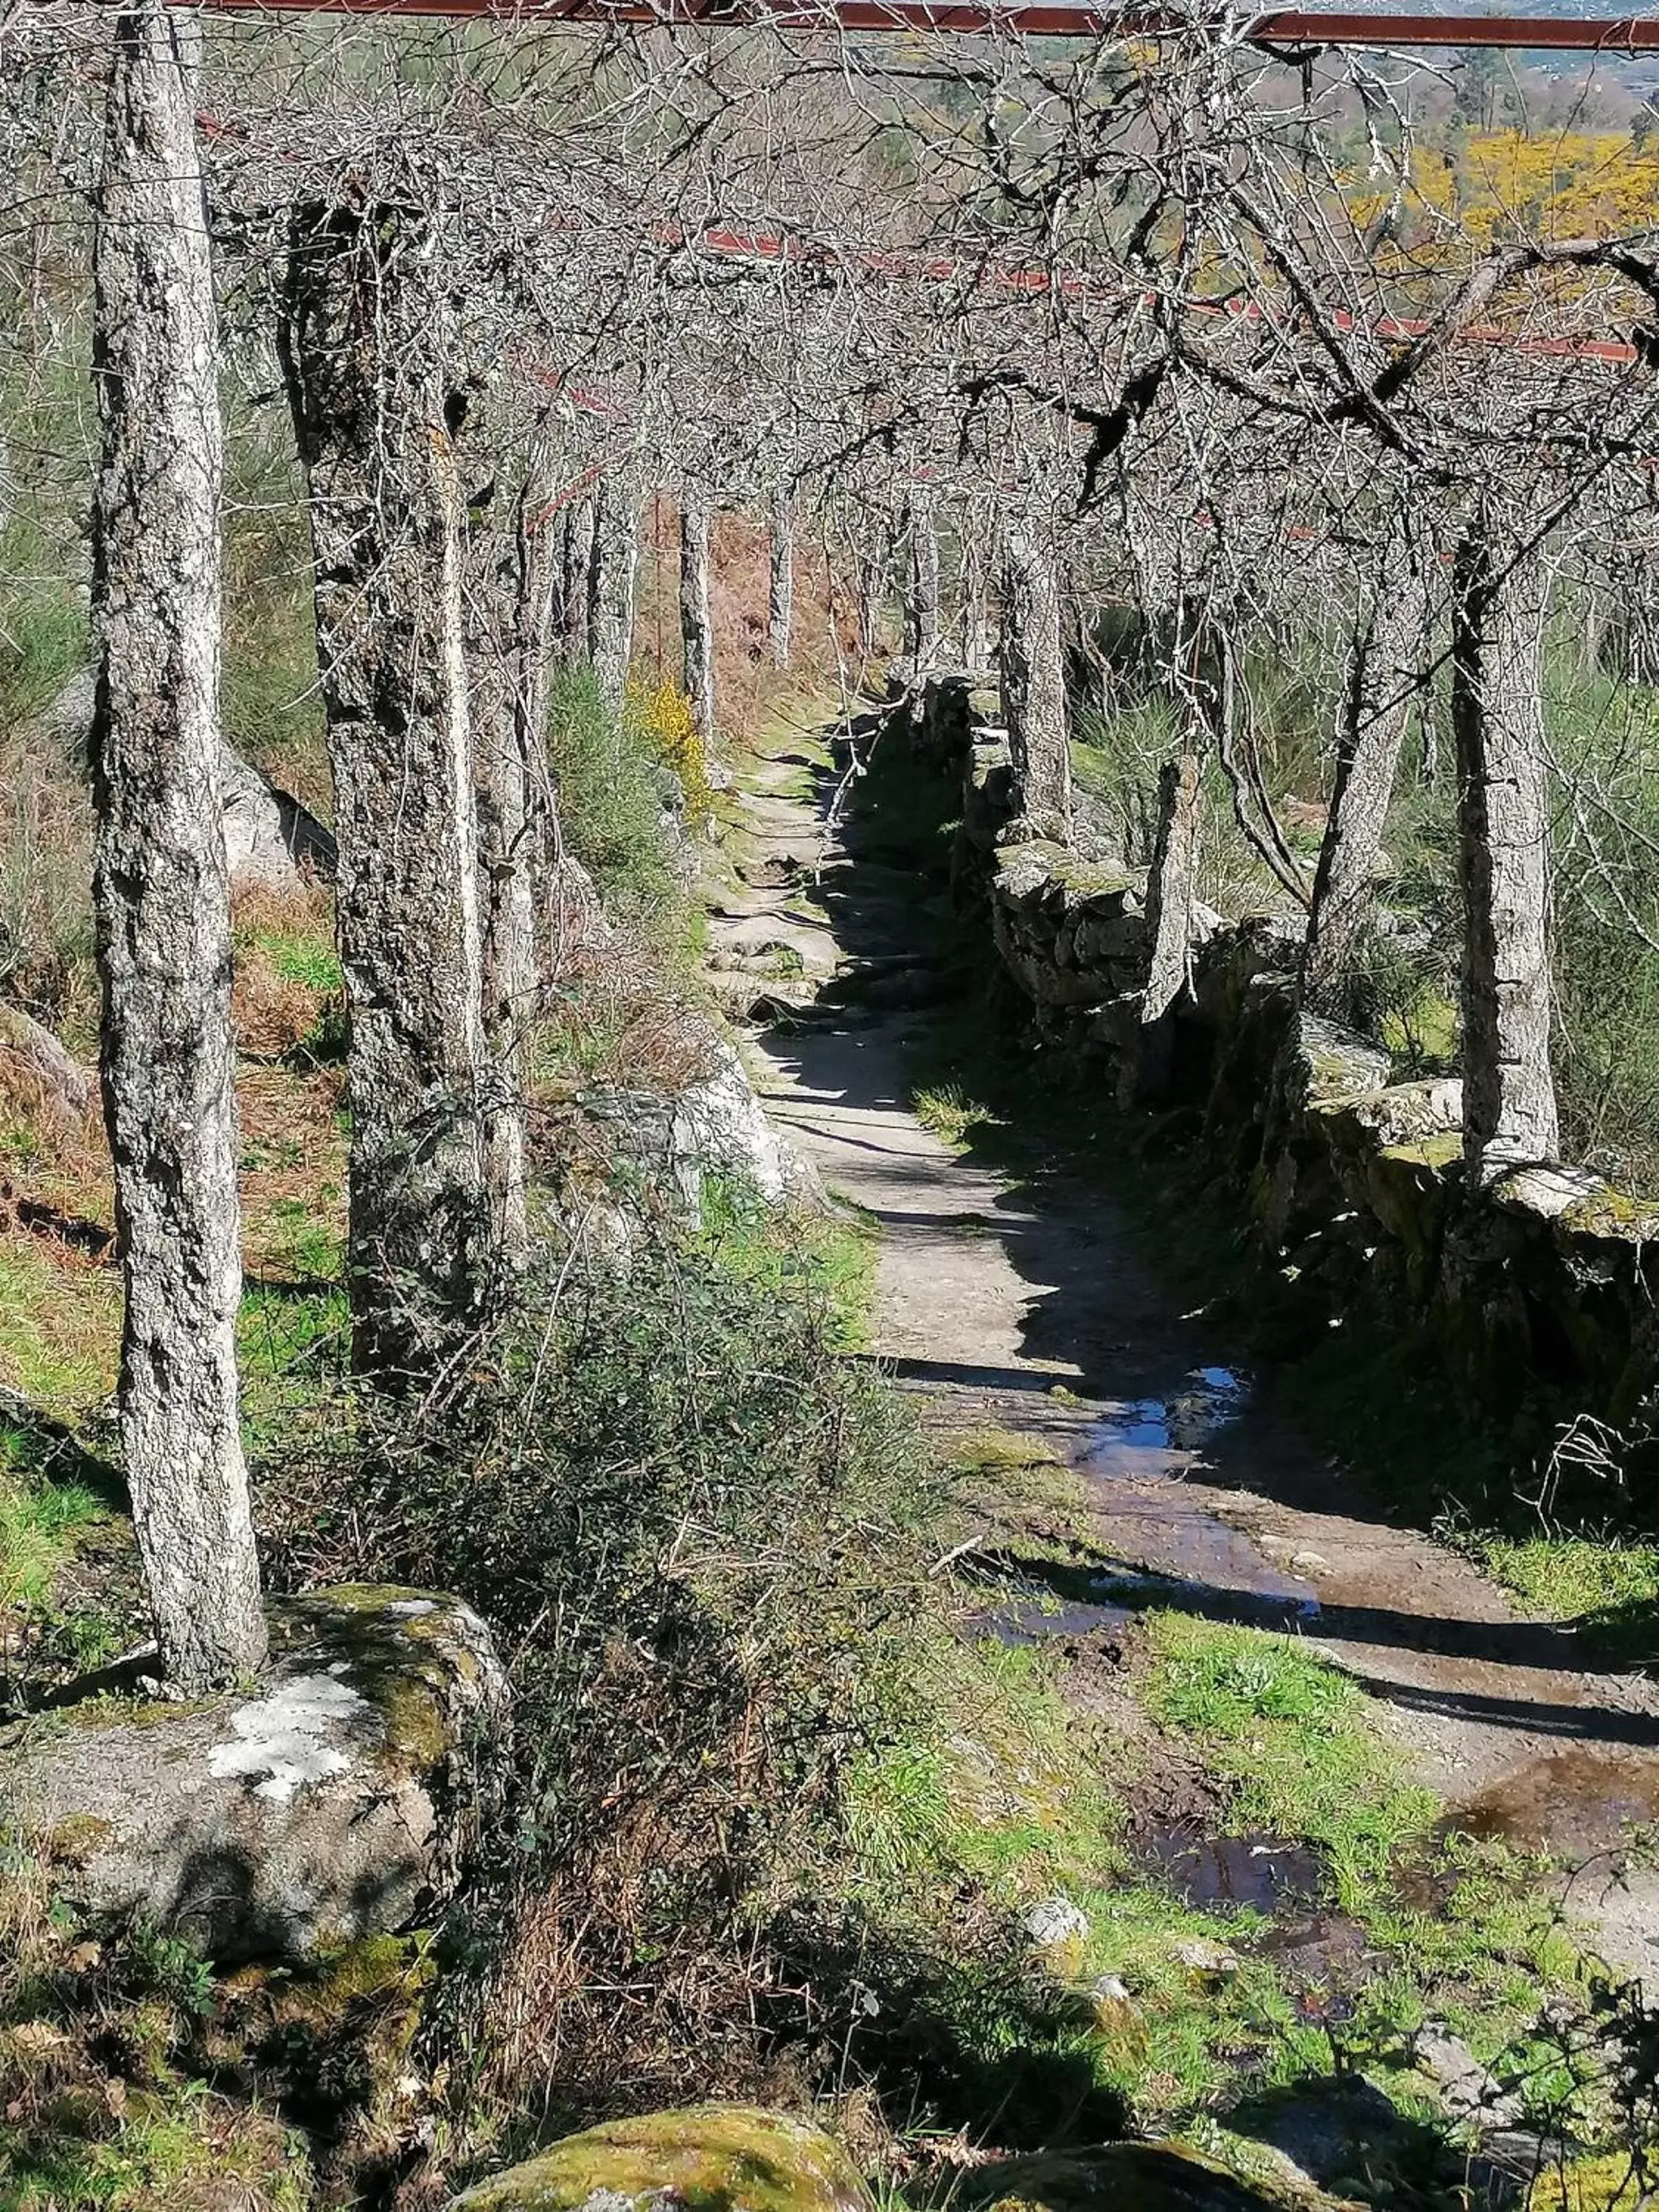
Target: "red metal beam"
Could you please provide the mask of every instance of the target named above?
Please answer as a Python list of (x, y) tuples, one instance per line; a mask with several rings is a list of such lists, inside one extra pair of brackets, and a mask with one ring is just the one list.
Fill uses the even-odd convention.
[[(795, 32), (831, 28), (874, 32), (1006, 33), (1042, 38), (1158, 37), (1193, 30), (1194, 20), (1152, 9), (1114, 9), (1086, 0), (204, 0), (220, 11), (253, 14), (312, 13), (489, 20), (535, 28), (568, 21), (741, 27), (764, 25)], [(1659, 52), (1659, 18), (1576, 19), (1540, 16), (1270, 9), (1248, 21), (1245, 35), (1258, 44), (1290, 46), (1474, 47), (1597, 52), (1613, 58)]]

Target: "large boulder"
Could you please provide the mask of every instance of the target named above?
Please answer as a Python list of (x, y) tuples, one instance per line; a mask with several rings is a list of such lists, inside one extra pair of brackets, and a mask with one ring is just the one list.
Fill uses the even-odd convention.
[(506, 1724), (507, 1683), (485, 1623), (455, 1597), (391, 1587), (347, 1586), (270, 1606), (272, 1660), (256, 1686), (190, 1705), (100, 1698), (16, 1726), (0, 1736), (0, 1826), (21, 1832), (58, 1868), (60, 1892), (89, 1912), (142, 1911), (219, 1960), (296, 1958), (410, 1924), (440, 1902), (456, 1880), (485, 1748)]
[(257, 887), (290, 892), (302, 888), (305, 870), (331, 878), (337, 861), (333, 834), (297, 800), (222, 743), (220, 759), (222, 815), (228, 877), (234, 888)]
[[(337, 856), (333, 834), (297, 800), (222, 740), (218, 751), (222, 805), (228, 876), (233, 887), (294, 891), (302, 888), (307, 871), (326, 878), (333, 875)], [(95, 708), (97, 676), (88, 665), (72, 672), (35, 719), (33, 733), (46, 749), (60, 754), (78, 767), (85, 764)]]
[(1249, 2182), (1179, 2142), (1121, 2142), (1091, 2148), (1017, 2158), (983, 2167), (965, 2178), (962, 2195), (968, 2204), (988, 2212), (1358, 2212), (1318, 2190), (1286, 2164), (1263, 2154), (1261, 2173)]
[(818, 2128), (775, 2112), (740, 2106), (705, 2105), (607, 2124), (565, 2139), (546, 2152), (471, 2189), (453, 2202), (452, 2212), (654, 2212), (665, 2203), (696, 2207), (698, 2212), (873, 2212), (871, 2193), (839, 2146)]
[(701, 1216), (705, 1178), (713, 1175), (747, 1182), (767, 1204), (822, 1205), (823, 1188), (811, 1163), (793, 1147), (769, 1119), (735, 1048), (725, 1038), (712, 1035), (705, 1042), (708, 1071), (675, 1093), (662, 1093), (612, 1086), (595, 1087), (583, 1096), (588, 1115), (611, 1130), (619, 1164), (635, 1169), (655, 1193), (692, 1220)]

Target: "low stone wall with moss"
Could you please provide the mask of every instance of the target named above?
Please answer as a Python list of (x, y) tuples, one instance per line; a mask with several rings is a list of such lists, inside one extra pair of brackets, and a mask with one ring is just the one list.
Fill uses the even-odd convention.
[[(1517, 1169), (1479, 1194), (1464, 1189), (1461, 1145), (1462, 1085), (1454, 1079), (1395, 1083), (1389, 1054), (1376, 1042), (1299, 1011), (1292, 981), (1300, 934), (1293, 922), (1261, 915), (1234, 922), (1200, 909), (1195, 933), (1192, 995), (1175, 1012), (1158, 1104), (1185, 1112), (1243, 1187), (1263, 1238), (1285, 1273), (1335, 1315), (1349, 1316), (1373, 1297), (1415, 1318), (1457, 1381), (1494, 1412), (1537, 1431), (1573, 1411), (1644, 1431), (1659, 1391), (1659, 1218), (1584, 1170), (1559, 1163)], [(1003, 842), (1012, 828), (1006, 741), (964, 678), (932, 677), (902, 710), (916, 751), (963, 786), (953, 878), (959, 900), (985, 913), (1000, 960), (1047, 1038), (1120, 1067), (1133, 1042), (1145, 957), (1144, 875), (1091, 848), (1086, 828), (1076, 852), (1038, 842)]]

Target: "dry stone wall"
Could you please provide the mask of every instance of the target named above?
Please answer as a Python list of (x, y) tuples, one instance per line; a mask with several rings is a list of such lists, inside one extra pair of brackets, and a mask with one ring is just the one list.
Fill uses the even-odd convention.
[[(1462, 1167), (1462, 1085), (1454, 1079), (1395, 1083), (1388, 1054), (1371, 1041), (1299, 1010), (1293, 982), (1300, 924), (1261, 915), (1235, 921), (1201, 909), (1194, 931), (1192, 993), (1178, 1006), (1166, 1102), (1202, 1116), (1203, 1141), (1237, 1176), (1263, 1239), (1289, 1277), (1344, 1318), (1375, 1299), (1417, 1321), (1455, 1380), (1494, 1413), (1541, 1435), (1565, 1413), (1585, 1413), (1638, 1433), (1659, 1424), (1659, 1216), (1583, 1169), (1554, 1162), (1516, 1168), (1480, 1193), (1466, 1190)], [(932, 676), (894, 710), (918, 753), (963, 790), (953, 879), (961, 902), (984, 913), (1000, 957), (1046, 1037), (1112, 1064), (1133, 1036), (1145, 964), (1144, 878), (1080, 838), (1081, 853), (1038, 841), (1015, 842), (1006, 739), (965, 676)]]

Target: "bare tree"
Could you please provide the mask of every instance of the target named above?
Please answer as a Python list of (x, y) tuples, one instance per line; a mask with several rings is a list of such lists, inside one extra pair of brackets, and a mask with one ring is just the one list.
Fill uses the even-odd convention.
[(1470, 1181), (1483, 1183), (1516, 1163), (1549, 1160), (1559, 1150), (1558, 1115), (1549, 1050), (1551, 989), (1548, 945), (1549, 827), (1541, 696), (1541, 647), (1547, 590), (1543, 564), (1512, 524), (1506, 527), (1492, 499), (1482, 496), (1460, 542), (1454, 565), (1451, 719), (1457, 757), (1460, 872), (1466, 908), (1462, 994), (1465, 1162)]
[(1145, 913), (1147, 968), (1135, 1025), (1124, 1054), (1119, 1073), (1119, 1096), (1124, 1104), (1156, 1103), (1166, 1093), (1170, 1080), (1175, 1036), (1174, 1012), (1180, 1000), (1189, 992), (1202, 820), (1201, 760), (1197, 726), (1189, 721), (1180, 755), (1160, 769), (1158, 826), (1147, 876)]
[(463, 621), (464, 514), (453, 443), (467, 404), (453, 375), (449, 308), (435, 270), (431, 216), (417, 200), (357, 198), (303, 203), (293, 213), (283, 339), (286, 377), (308, 485), (321, 684), (336, 798), (337, 932), (351, 1017), (350, 1267), (356, 1360), (361, 1370), (396, 1383), (429, 1369), (477, 1320), (493, 1243), (482, 1139), (482, 967), (472, 752)]
[(1148, 872), (1145, 911), (1148, 960), (1139, 1017), (1144, 1028), (1158, 1022), (1188, 987), (1202, 820), (1201, 763), (1194, 733), (1190, 731), (1176, 761), (1165, 763), (1159, 773), (1158, 827)]
[(538, 914), (547, 891), (554, 817), (545, 738), (549, 668), (557, 568), (553, 535), (547, 526), (557, 454), (544, 423), (532, 428), (509, 527), (498, 518), (514, 440), (493, 421), (481, 462), (487, 486), (472, 510), (465, 611), (470, 716), (474, 760), (481, 902), (482, 1006), (487, 1066), (482, 1093), (486, 1176), (496, 1256), (512, 1266), (522, 1261), (528, 1244), (525, 1144), (527, 1036), (538, 1007), (543, 978)]
[(608, 472), (601, 477), (595, 489), (587, 609), (589, 654), (602, 699), (614, 710), (621, 706), (631, 659), (639, 541), (639, 496), (618, 474)]
[[(550, 971), (554, 923), (562, 906), (562, 841), (555, 780), (549, 754), (550, 690), (553, 668), (565, 655), (562, 594), (568, 582), (566, 512), (558, 503), (556, 447), (544, 429), (535, 441), (518, 501), (515, 521), (517, 606), (514, 703), (516, 736), (526, 781), (526, 835), (536, 946), (530, 962), (531, 1012), (539, 1011), (542, 992)], [(514, 1030), (522, 1076), (523, 1021)]]
[(1401, 746), (1420, 688), (1428, 618), (1427, 568), (1419, 526), (1403, 505), (1395, 515), (1351, 644), (1340, 713), (1329, 811), (1316, 876), (1299, 975), (1304, 1003), (1327, 1012), (1343, 1010), (1344, 984), (1375, 896), (1376, 874)]
[(709, 549), (711, 514), (708, 492), (701, 486), (689, 482), (683, 489), (680, 513), (679, 597), (684, 686), (696, 729), (706, 749), (713, 746), (716, 732), (715, 669), (710, 606)]
[(1009, 736), (1018, 815), (1032, 834), (1069, 844), (1072, 835), (1071, 774), (1058, 577), (1053, 555), (1025, 525), (1010, 524), (1004, 532), (1000, 652), (1003, 712)]
[(774, 490), (769, 506), (769, 640), (774, 666), (781, 671), (788, 665), (792, 647), (793, 599), (793, 558), (794, 501), (788, 489), (781, 487)]
[(957, 575), (957, 645), (963, 668), (977, 673), (989, 667), (993, 656), (993, 643), (988, 614), (988, 568), (982, 537), (964, 509), (960, 522), (960, 552)]
[(921, 672), (937, 659), (940, 638), (940, 570), (939, 543), (931, 501), (918, 492), (908, 501), (904, 529), (903, 655), (913, 671)]
[(212, 271), (195, 132), (193, 24), (162, 0), (145, 0), (117, 15), (96, 215), (94, 363), (102, 444), (92, 520), (97, 682), (91, 749), (97, 832), (94, 890), (103, 1000), (103, 1076), (125, 1295), (119, 1423), (140, 1553), (166, 1679), (180, 1694), (201, 1693), (258, 1666), (267, 1645), (239, 1421), (234, 1332), (240, 1289), (228, 895), (219, 793), (222, 434)]
[(594, 511), (591, 498), (584, 495), (568, 495), (558, 514), (557, 574), (553, 623), (554, 647), (559, 659), (568, 665), (586, 658), (590, 649), (589, 605), (593, 556)]

